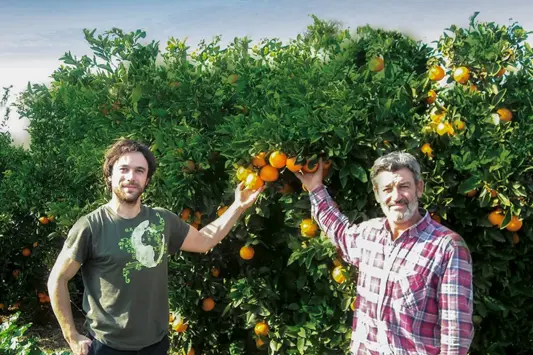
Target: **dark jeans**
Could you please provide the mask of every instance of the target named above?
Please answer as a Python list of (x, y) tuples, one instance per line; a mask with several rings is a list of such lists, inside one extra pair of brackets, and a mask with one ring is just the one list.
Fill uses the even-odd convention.
[(166, 336), (159, 342), (149, 346), (137, 351), (129, 351), (119, 350), (115, 349), (103, 344), (91, 336), (88, 338), (92, 339), (92, 343), (89, 349), (88, 355), (167, 355), (170, 345), (168, 336)]

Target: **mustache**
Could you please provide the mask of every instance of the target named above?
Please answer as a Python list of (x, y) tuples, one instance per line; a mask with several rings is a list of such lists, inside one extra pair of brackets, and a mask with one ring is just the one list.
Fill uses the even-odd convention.
[(405, 199), (404, 199), (397, 201), (387, 204), (387, 208), (388, 206), (389, 208), (395, 205), (402, 204), (407, 206), (409, 205), (409, 201)]
[(128, 181), (124, 182), (123, 181), (120, 185), (120, 187), (129, 186), (141, 187), (140, 186), (140, 185), (134, 182)]

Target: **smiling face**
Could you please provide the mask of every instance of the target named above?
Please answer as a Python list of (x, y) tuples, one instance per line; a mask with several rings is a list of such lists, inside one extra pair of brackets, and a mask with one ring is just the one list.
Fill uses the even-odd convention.
[(420, 217), (418, 210), (418, 200), (422, 195), (424, 185), (421, 180), (416, 182), (412, 173), (408, 168), (403, 168), (393, 172), (387, 171), (383, 171), (378, 174), (376, 178), (374, 188), (375, 196), (390, 224), (398, 226), (408, 226), (415, 223)]
[(120, 156), (113, 166), (111, 177), (110, 177), (113, 194), (117, 197), (119, 201), (129, 204), (136, 204), (148, 183), (148, 164), (143, 154), (139, 152), (130, 152)]

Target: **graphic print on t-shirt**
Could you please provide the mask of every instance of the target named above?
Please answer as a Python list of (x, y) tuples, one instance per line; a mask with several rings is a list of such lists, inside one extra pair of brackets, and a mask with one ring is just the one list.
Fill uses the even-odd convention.
[(164, 236), (165, 222), (164, 218), (158, 212), (159, 224), (150, 223), (149, 219), (142, 222), (134, 228), (128, 228), (124, 231), (132, 236), (124, 238), (119, 241), (119, 248), (129, 253), (132, 257), (132, 261), (128, 262), (123, 269), (123, 273), (126, 283), (130, 283), (130, 273), (134, 271), (138, 271), (144, 268), (153, 268), (160, 264), (164, 256), (167, 251), (167, 247)]

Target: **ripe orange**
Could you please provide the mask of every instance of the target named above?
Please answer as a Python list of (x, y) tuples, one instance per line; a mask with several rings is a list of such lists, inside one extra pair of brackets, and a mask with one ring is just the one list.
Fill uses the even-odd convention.
[(511, 111), (509, 109), (505, 108), (501, 108), (497, 110), (500, 120), (507, 122), (511, 121), (513, 116)]
[(300, 164), (296, 164), (297, 157), (287, 158), (286, 165), (287, 169), (291, 171), (292, 172), (296, 172), (300, 171), (303, 167), (304, 166)]
[(501, 210), (494, 210), (488, 215), (488, 219), (492, 225), (500, 227), (503, 221), (504, 217)]
[(337, 258), (333, 260), (333, 265), (336, 266), (341, 266), (342, 264), (341, 260), (338, 258)]
[(39, 222), (44, 225), (48, 224), (49, 223), (49, 219), (45, 216), (43, 216), (39, 218)]
[(180, 216), (183, 221), (187, 221), (190, 217), (191, 213), (191, 209), (187, 208), (183, 209), (180, 215)]
[(447, 122), (443, 123), (445, 124), (447, 131), (448, 134), (452, 136), (455, 135), (455, 131), (453, 127), (454, 126)]
[(244, 246), (240, 249), (239, 253), (240, 257), (245, 260), (249, 260), (253, 259), (255, 252), (252, 246)]
[(459, 119), (456, 119), (454, 122), (454, 126), (459, 130), (463, 130), (465, 127), (465, 123)]
[(453, 76), (454, 80), (461, 84), (464, 84), (469, 80), (470, 76), (470, 70), (466, 67), (463, 66), (456, 68), (453, 73)]
[(264, 342), (261, 338), (257, 338), (256, 341), (256, 347), (259, 348), (263, 347), (265, 343)]
[(507, 226), (506, 227), (507, 230), (512, 232), (516, 232), (520, 230), (522, 227), (523, 223), (518, 217), (513, 215), (511, 218), (511, 220)]
[(169, 323), (172, 323), (174, 321), (175, 317), (173, 313), (169, 313)]
[(429, 157), (433, 157), (433, 151), (430, 144), (428, 143), (424, 143), (421, 148), (421, 152)]
[(498, 196), (498, 192), (495, 190), (487, 186), (486, 188), (487, 190), (490, 194), (491, 198), (494, 198)]
[(212, 268), (211, 269), (211, 275), (216, 278), (218, 278), (220, 274), (220, 270), (218, 268), (214, 267)]
[(267, 164), (266, 159), (265, 161), (266, 153), (264, 152), (262, 152), (253, 157), (252, 161), (252, 165), (253, 165), (258, 168), (261, 168)]
[(29, 248), (24, 248), (22, 251), (22, 255), (26, 257), (29, 257), (31, 254), (31, 252)]
[(338, 283), (342, 283), (346, 280), (344, 274), (342, 273), (346, 270), (341, 266), (338, 266), (333, 269), (332, 274), (333, 279)]
[(247, 176), (252, 172), (252, 170), (242, 166), (237, 169), (236, 176), (239, 181), (245, 181)]
[(473, 197), (477, 195), (477, 190), (475, 189), (468, 191), (465, 195), (468, 197)]
[(249, 174), (248, 175), (245, 181), (245, 187), (250, 190), (254, 191), (260, 188), (264, 185), (264, 181), (259, 177), (257, 173), (253, 172)]
[(317, 161), (315, 160), (307, 160), (306, 164), (304, 165), (302, 170), (307, 173), (313, 173), (317, 171), (319, 167), (319, 165)]
[(513, 243), (514, 245), (518, 244), (520, 240), (519, 235), (517, 233), (513, 233), (513, 239), (512, 237)]
[(272, 182), (276, 181), (279, 177), (279, 171), (275, 167), (268, 165), (266, 165), (261, 168), (259, 175), (262, 180), (266, 182)]
[[(188, 327), (188, 324), (184, 322), (184, 319), (180, 316), (179, 316), (173, 321), (172, 326), (172, 328), (175, 332), (182, 333), (186, 331)], [(214, 303), (213, 306), (214, 308)]]
[(215, 303), (213, 299), (209, 297), (202, 300), (202, 309), (207, 312), (213, 310), (215, 306)]
[[(332, 163), (333, 162), (329, 159), (325, 161), (323, 161), (323, 169), (327, 170), (328, 169), (331, 167)], [(385, 140), (384, 143), (386, 142)]]
[(468, 88), (468, 89), (471, 93), (476, 92), (480, 91), (479, 90), (477, 86), (475, 84), (471, 84)]
[(428, 91), (426, 100), (427, 104), (432, 104), (436, 101), (437, 97), (437, 95), (436, 91), (432, 90)]
[(355, 311), (356, 305), (356, 299), (357, 299), (355, 296), (351, 304), (350, 305), (351, 310), (354, 311)]
[(318, 226), (313, 220), (309, 218), (310, 219), (305, 219), (300, 223), (300, 227), (302, 236), (311, 238), (316, 236), (318, 230)]
[(374, 72), (379, 72), (383, 70), (384, 68), (384, 62), (383, 58), (379, 57), (375, 57), (370, 60), (369, 65), (370, 70)]
[(429, 71), (428, 76), (429, 74), (429, 79), (433, 81), (439, 81), (443, 79), (445, 75), (444, 69), (442, 67), (438, 66), (434, 66), (430, 68)]
[(442, 122), (437, 125), (436, 129), (437, 135), (438, 133), (441, 137), (442, 136), (450, 131), (447, 124), (443, 122)]
[(283, 152), (279, 151), (274, 151), (276, 152), (271, 153), (269, 157), (269, 161), (270, 165), (276, 168), (281, 169), (285, 167), (286, 165), (287, 157)]
[(267, 336), (269, 332), (269, 327), (267, 323), (263, 321), (255, 324), (254, 331), (256, 335), (261, 336)]
[(446, 113), (442, 111), (436, 110), (432, 110), (430, 114), (430, 118), (432, 122), (436, 123), (440, 123), (442, 119), (446, 116)]
[(55, 216), (52, 215), (48, 216), (48, 218), (49, 222), (53, 222), (55, 220)]
[(229, 207), (227, 206), (224, 206), (220, 207), (217, 211), (217, 216), (219, 217), (223, 215)]
[(498, 77), (500, 77), (504, 75), (506, 71), (506, 68), (504, 67), (502, 67), (496, 74), (495, 76)]
[(0, 303), (0, 310), (6, 309), (5, 308), (5, 307), (4, 303)]
[(194, 218), (193, 223), (201, 224), (202, 214), (200, 211), (196, 211), (194, 214)]
[(195, 355), (195, 351), (194, 348), (191, 348), (187, 354), (188, 355)]
[(39, 243), (38, 242), (34, 242), (33, 245), (34, 249), (36, 247), (38, 247)]
[(196, 170), (196, 165), (194, 161), (193, 160), (189, 160), (185, 163), (186, 165), (186, 167), (183, 167), (182, 170), (183, 172), (191, 174), (195, 172)]

